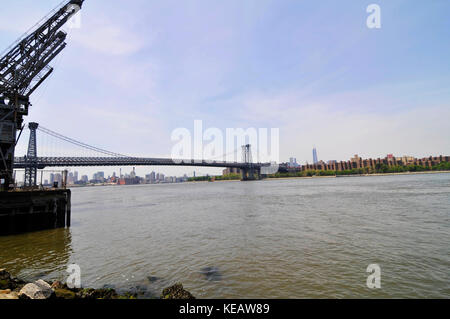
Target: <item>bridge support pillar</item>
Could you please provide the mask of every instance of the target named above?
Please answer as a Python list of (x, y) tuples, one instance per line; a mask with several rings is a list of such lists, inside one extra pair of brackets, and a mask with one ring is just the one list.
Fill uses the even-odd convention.
[(36, 187), (37, 183), (37, 146), (36, 131), (38, 127), (38, 123), (32, 123), (29, 123), (29, 127), (30, 133), (28, 149), (27, 154), (27, 162), (28, 164), (25, 170), (25, 187), (29, 187), (31, 188)]
[(261, 179), (261, 172), (260, 168), (258, 168), (250, 166), (251, 167), (245, 168), (241, 168), (241, 181), (248, 181), (257, 180)]

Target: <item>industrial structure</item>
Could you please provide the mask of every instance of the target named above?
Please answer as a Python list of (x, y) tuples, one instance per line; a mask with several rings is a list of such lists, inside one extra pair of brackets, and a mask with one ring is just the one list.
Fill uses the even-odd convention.
[(21, 191), (14, 191), (15, 185), (14, 174), (15, 148), (24, 128), (24, 117), (28, 115), (31, 106), (30, 95), (52, 74), (53, 68), (49, 65), (53, 60), (66, 46), (66, 33), (60, 29), (81, 9), (84, 0), (71, 0), (65, 2), (52, 11), (27, 33), (10, 46), (0, 58), (0, 235), (50, 228), (70, 226), (71, 191), (67, 189), (41, 190), (32, 188), (36, 185), (37, 161), (37, 150), (36, 135), (37, 123), (29, 123), (30, 136), (25, 168), (25, 189)]
[[(50, 75), (54, 71), (49, 63), (67, 46), (65, 41), (67, 34), (60, 29), (66, 24), (69, 19), (81, 9), (84, 0), (70, 0), (52, 11), (44, 22), (37, 25), (27, 34), (12, 45), (0, 59), (0, 191), (6, 191), (14, 188), (13, 168), (15, 147), (23, 129), (24, 116), (28, 115), (29, 108), (31, 105), (30, 96)], [(35, 170), (28, 169), (28, 182), (35, 180)]]

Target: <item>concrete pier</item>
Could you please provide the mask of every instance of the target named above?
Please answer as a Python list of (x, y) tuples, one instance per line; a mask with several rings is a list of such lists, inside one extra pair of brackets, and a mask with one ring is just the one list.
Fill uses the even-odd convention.
[(24, 191), (0, 192), (0, 236), (34, 231), (46, 229), (68, 227), (70, 226), (71, 198), (71, 191), (68, 189), (58, 189), (54, 190), (42, 190)]

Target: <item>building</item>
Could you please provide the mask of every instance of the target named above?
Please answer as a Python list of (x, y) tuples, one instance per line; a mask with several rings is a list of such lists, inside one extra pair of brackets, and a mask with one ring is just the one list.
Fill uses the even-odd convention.
[(150, 181), (151, 183), (155, 183), (156, 181), (156, 174), (153, 170), (150, 174)]
[(104, 183), (105, 181), (105, 176), (104, 172), (101, 171), (93, 174), (92, 182), (95, 183)]
[(140, 177), (136, 175), (135, 169), (133, 166), (133, 170), (129, 173), (131, 174), (126, 174), (125, 177), (121, 178), (118, 179), (117, 182), (118, 185), (131, 185), (142, 184), (140, 183), (144, 180), (140, 178)]
[[(50, 178), (51, 182), (50, 180), (51, 185), (55, 185), (53, 184), (57, 183), (59, 187), (60, 186), (62, 185), (62, 174), (58, 173), (55, 173), (57, 174), (51, 174)], [(53, 181), (52, 179), (52, 175), (53, 175)]]
[(315, 147), (313, 149), (313, 164), (317, 164), (318, 162), (318, 160), (317, 151)]
[(317, 170), (332, 171), (342, 171), (356, 169), (362, 169), (367, 172), (372, 172), (382, 167), (391, 167), (413, 165), (422, 166), (426, 168), (430, 168), (434, 165), (444, 162), (450, 162), (450, 156), (429, 157), (420, 159), (408, 156), (396, 157), (389, 153), (384, 159), (379, 158), (375, 159), (370, 158), (368, 159), (364, 159), (356, 155), (347, 161), (330, 161), (327, 163), (320, 161), (314, 164), (307, 164), (302, 166), (296, 170), (303, 171)]
[(227, 168), (223, 170), (223, 173), (224, 177), (225, 175), (236, 174), (241, 174), (241, 169), (237, 168)]
[(67, 184), (69, 185), (73, 185), (74, 183), (74, 174), (71, 172), (69, 172), (67, 178)]
[(292, 157), (291, 157), (289, 161), (289, 167), (294, 168), (299, 166), (298, 162), (297, 164), (297, 159)]
[(398, 161), (401, 161), (406, 164), (408, 164), (413, 163), (415, 158), (411, 156), (407, 156), (405, 155), (402, 157), (396, 157), (397, 162)]

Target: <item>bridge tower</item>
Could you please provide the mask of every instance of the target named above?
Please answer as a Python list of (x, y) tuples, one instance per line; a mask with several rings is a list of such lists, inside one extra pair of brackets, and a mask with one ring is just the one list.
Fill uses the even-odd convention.
[(253, 163), (252, 159), (251, 144), (247, 144), (242, 146), (242, 161), (245, 165), (245, 167), (241, 168), (241, 176), (242, 174), (241, 180), (244, 181), (251, 180), (255, 180), (260, 178), (260, 169), (256, 167)]
[(30, 134), (27, 155), (26, 161), (28, 166), (25, 169), (25, 187), (32, 187), (36, 186), (37, 182), (37, 146), (36, 131), (38, 127), (39, 123), (30, 122), (29, 125)]

